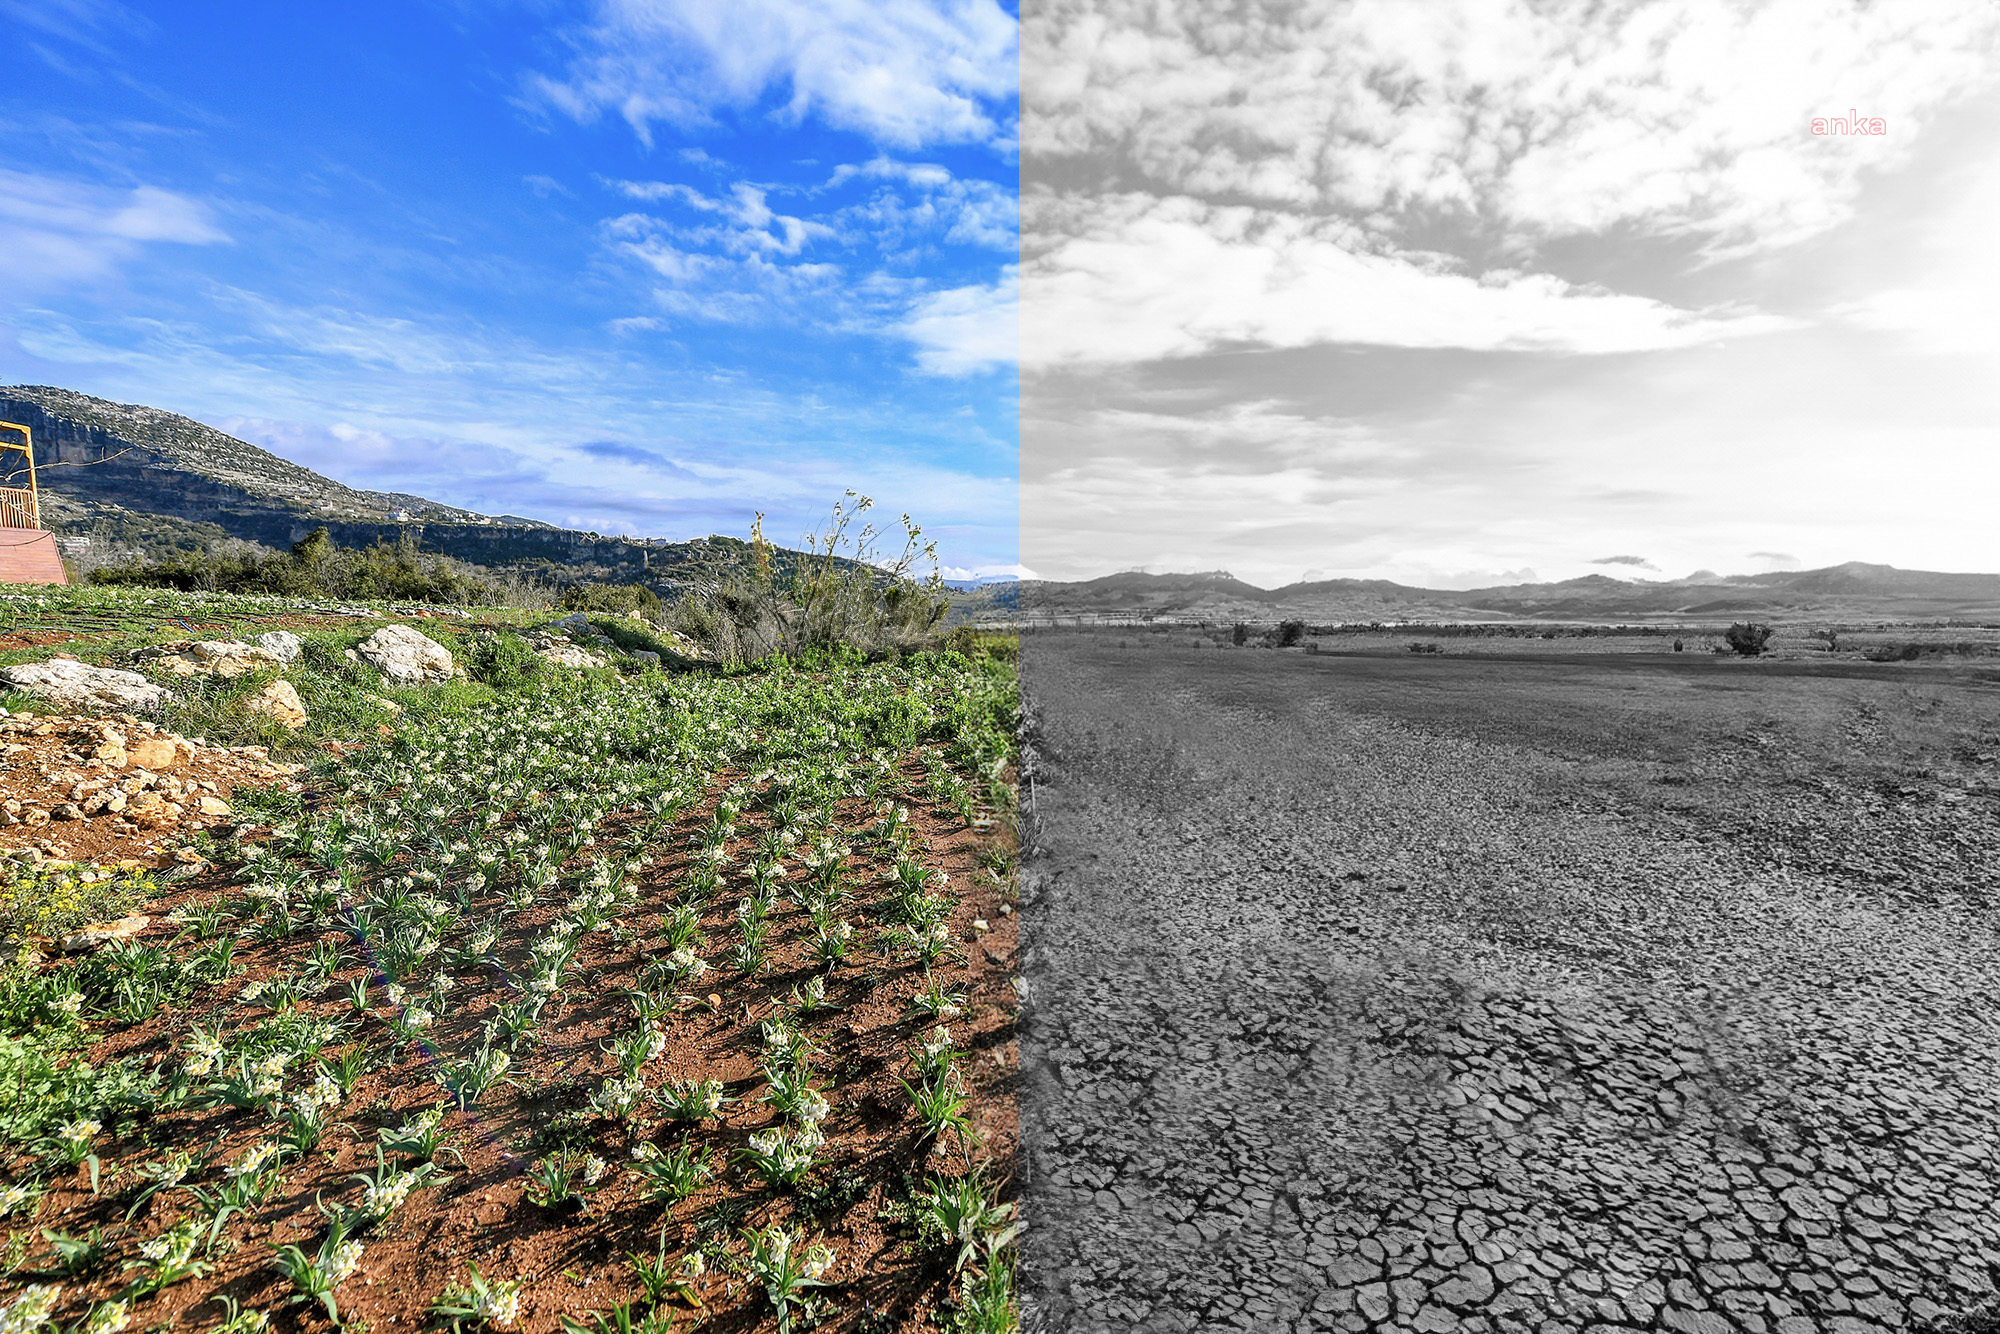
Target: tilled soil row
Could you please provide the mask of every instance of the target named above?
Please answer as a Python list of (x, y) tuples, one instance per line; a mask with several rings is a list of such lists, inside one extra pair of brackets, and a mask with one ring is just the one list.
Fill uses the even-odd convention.
[[(1932, 850), (1904, 848), (1895, 885), (1840, 875), (1742, 836), (1769, 809), (1774, 840), (1814, 846), (1796, 799), (1748, 780), (1727, 795), (1728, 837), (1691, 831), (1689, 814), (1615, 800), (1569, 730), (1561, 747), (1535, 747), (1536, 718), (1516, 718), (1514, 743), (1343, 703), (1337, 664), (1245, 703), (1225, 673), (1290, 670), (1247, 658), (1223, 667), (1033, 639), (1024, 644), (1023, 684), (1036, 705), (1023, 1047), (1024, 1326), (1042, 1330), (1583, 1330), (1808, 1331), (1918, 1328), (1991, 1299), (2000, 1271), (2000, 961), (1992, 896), (1977, 892), (1999, 825), (1990, 799), (1956, 800)], [(1853, 843), (1850, 810), (1879, 804), (1874, 787), (1834, 765), (1821, 774), (1825, 843)]]

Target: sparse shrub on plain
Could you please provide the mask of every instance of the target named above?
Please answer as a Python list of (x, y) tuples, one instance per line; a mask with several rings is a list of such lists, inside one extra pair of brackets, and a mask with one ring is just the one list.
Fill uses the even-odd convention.
[(1866, 650), (1864, 656), (1867, 660), (1876, 662), (1914, 661), (1921, 657), (1922, 647), (1914, 642), (1900, 645), (1890, 644)]
[(1249, 636), (1249, 627), (1243, 623), (1237, 623), (1232, 627), (1231, 642), (1236, 646), (1240, 647), (1247, 643)]
[(1725, 642), (1730, 650), (1741, 656), (1758, 656), (1766, 651), (1773, 633), (1772, 626), (1745, 622), (1732, 624), (1724, 633)]
[(1277, 632), (1278, 647), (1294, 647), (1303, 640), (1307, 624), (1302, 620), (1285, 620), (1279, 624)]

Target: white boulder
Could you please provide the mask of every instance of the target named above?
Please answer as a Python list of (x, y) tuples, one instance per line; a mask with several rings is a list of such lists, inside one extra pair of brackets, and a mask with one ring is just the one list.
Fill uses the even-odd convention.
[(407, 625), (388, 625), (379, 629), (358, 645), (355, 651), (359, 657), (377, 668), (393, 684), (409, 686), (449, 680), (457, 669), (450, 651)]
[(136, 672), (91, 666), (77, 661), (60, 658), (41, 663), (21, 664), (0, 669), (0, 682), (72, 710), (114, 713), (158, 710), (172, 698), (169, 692)]
[(282, 663), (288, 664), (298, 660), (303, 650), (303, 643), (299, 636), (283, 629), (258, 635), (251, 642)]

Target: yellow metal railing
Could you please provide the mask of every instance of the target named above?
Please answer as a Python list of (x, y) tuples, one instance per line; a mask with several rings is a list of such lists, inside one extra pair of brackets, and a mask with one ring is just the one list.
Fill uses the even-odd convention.
[[(40, 528), (38, 490), (35, 477), (32, 435), (28, 426), (0, 421), (0, 432), (20, 432), (20, 444), (0, 437), (0, 476), (10, 480), (25, 468), (28, 483), (26, 487), (0, 486), (0, 528)], [(22, 467), (8, 467), (6, 456), (11, 453), (20, 453), (23, 457)]]

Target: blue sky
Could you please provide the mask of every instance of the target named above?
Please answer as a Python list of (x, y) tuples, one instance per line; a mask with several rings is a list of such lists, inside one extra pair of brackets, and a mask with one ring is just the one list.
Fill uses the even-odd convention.
[[(1348, 575), (1456, 588), (1607, 572), (1654, 579), (1874, 561), (1911, 568), (1997, 570), (1995, 424), (2000, 421), (2000, 9), (1987, 0), (1618, 1), (1553, 6), (1528, 0), (1340, 0), (1214, 15), (1146, 0), (1046, 0), (1022, 39), (1022, 561), (1046, 577), (1225, 568), (1260, 585)], [(1883, 136), (1814, 135), (1813, 119), (1882, 118)]]
[(189, 414), (351, 484), (603, 531), (674, 537), (746, 533), (754, 510), (781, 541), (816, 527), (848, 486), (875, 497), (878, 515), (913, 514), (953, 574), (1012, 568), (1017, 557), (1017, 38), (1013, 0), (524, 0), (511, 4), (428, 0), (310, 5), (0, 0), (10, 51), (0, 117), (0, 382), (46, 383)]

